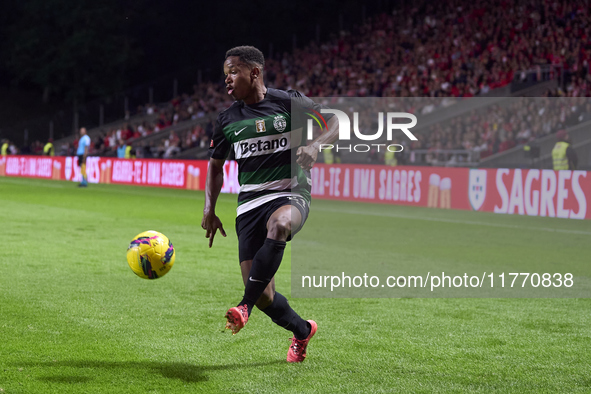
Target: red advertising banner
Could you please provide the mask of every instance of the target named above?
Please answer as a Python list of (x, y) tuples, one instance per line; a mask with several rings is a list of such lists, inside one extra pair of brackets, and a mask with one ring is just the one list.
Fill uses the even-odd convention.
[(22, 156), (0, 156), (0, 176), (10, 176), (36, 178), (55, 179), (57, 180), (62, 179), (62, 170), (65, 157), (58, 157)]
[(183, 188), (195, 190), (202, 190), (205, 185), (205, 177), (207, 170), (207, 162), (201, 161), (164, 160), (152, 159), (138, 159), (134, 160), (122, 159), (101, 158), (97, 161), (87, 160), (88, 181), (92, 183), (107, 183), (174, 188)]
[(470, 209), (467, 193), (460, 192), (468, 189), (468, 169), (433, 167), (398, 167), (367, 165), (328, 165), (316, 164), (312, 170), (312, 197), (317, 198), (410, 205), (449, 209)]
[(312, 169), (312, 195), (316, 198), (410, 205), (438, 208), (471, 210), (510, 214), (578, 219), (591, 219), (591, 210), (587, 209), (587, 202), (591, 197), (591, 174), (585, 171), (563, 171), (528, 169), (477, 169), (430, 167), (395, 167), (364, 165), (328, 165), (318, 164)]
[[(205, 178), (207, 171), (208, 161), (170, 160), (146, 159), (131, 160), (99, 157), (88, 157), (86, 163), (87, 178), (89, 183), (106, 183), (192, 189), (193, 190), (203, 190), (205, 186)], [(77, 157), (6, 156), (2, 156), (0, 160), (0, 176), (28, 177), (71, 181), (76, 182), (81, 182), (81, 175)], [(224, 169), (228, 168), (227, 173), (231, 174), (232, 163), (228, 162)], [(229, 192), (234, 192), (235, 188), (229, 188)]]
[[(318, 164), (311, 170), (313, 198), (419, 206), (446, 209), (457, 209), (512, 214), (578, 219), (591, 219), (591, 212), (587, 203), (591, 198), (591, 173), (584, 171), (561, 171), (530, 169), (472, 169), (462, 168), (360, 165), (332, 165)], [(89, 183), (108, 183), (197, 190), (203, 190), (205, 186), (208, 162), (203, 160), (120, 159), (88, 156), (86, 166)], [(0, 160), (0, 176), (7, 176), (52, 179), (80, 182), (81, 176), (76, 157), (2, 156)], [(236, 161), (227, 161), (224, 166), (224, 178), (223, 193), (238, 193), (240, 188), (238, 181), (238, 167)]]
[[(591, 210), (587, 209), (587, 202), (591, 197), (591, 176), (589, 172), (583, 171), (561, 171), (530, 169), (491, 169), (487, 170), (470, 170), (470, 195), (477, 193), (482, 193), (482, 202), (472, 207), (476, 210), (508, 214), (579, 219), (591, 219)], [(479, 189), (484, 188), (481, 192), (471, 190)]]

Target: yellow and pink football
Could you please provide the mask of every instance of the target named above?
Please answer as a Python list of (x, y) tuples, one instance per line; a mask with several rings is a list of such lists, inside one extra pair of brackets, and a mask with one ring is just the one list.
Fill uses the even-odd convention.
[(131, 242), (127, 251), (127, 260), (130, 267), (137, 276), (146, 279), (157, 279), (169, 272), (173, 265), (175, 260), (175, 251), (173, 245), (167, 237), (161, 233), (156, 231), (148, 231), (138, 234)]

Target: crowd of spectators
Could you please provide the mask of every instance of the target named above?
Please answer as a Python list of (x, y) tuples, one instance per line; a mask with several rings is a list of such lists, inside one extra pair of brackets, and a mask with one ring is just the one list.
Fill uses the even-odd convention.
[(559, 94), (570, 96), (584, 96), (589, 94), (589, 62), (591, 58), (591, 30), (588, 4), (583, 0), (561, 2), (550, 0), (535, 3), (520, 0), (495, 2), (458, 0), (443, 2), (420, 1), (409, 3), (406, 9), (396, 11), (391, 15), (382, 14), (370, 19), (352, 34), (343, 33), (320, 45), (315, 44), (284, 54), (281, 59), (268, 61), (266, 79), (273, 85), (297, 89), (311, 96), (391, 96), (405, 97), (422, 96), (438, 97), (443, 96), (470, 97), (510, 83), (518, 71), (531, 69), (541, 65), (552, 65), (562, 67), (568, 76), (567, 89)]
[[(426, 155), (425, 162), (433, 164), (449, 164), (469, 158), (477, 160), (483, 159), (494, 154), (503, 152), (516, 146), (523, 146), (533, 143), (537, 139), (574, 125), (591, 120), (591, 101), (584, 98), (571, 98), (558, 100), (554, 98), (516, 98), (503, 105), (497, 104), (454, 118), (449, 121), (431, 126), (420, 140), (409, 143), (410, 151), (426, 149), (432, 153)], [(457, 155), (446, 153), (446, 151), (464, 151), (475, 155)]]
[[(266, 86), (287, 89), (296, 89), (311, 97), (472, 97), (506, 85), (513, 81), (532, 77), (531, 69), (542, 71), (551, 66), (550, 77), (560, 79), (562, 84), (558, 89), (547, 92), (547, 96), (582, 97), (591, 95), (591, 21), (586, 0), (563, 2), (552, 0), (533, 2), (522, 0), (506, 0), (499, 2), (457, 0), (442, 2), (418, 0), (388, 14), (381, 14), (368, 19), (351, 32), (340, 32), (323, 43), (315, 43), (268, 58), (265, 67)], [(120, 140), (128, 144), (156, 132), (162, 132), (162, 139), (135, 147), (151, 157), (170, 157), (187, 148), (206, 145), (212, 131), (211, 122), (196, 130), (185, 131), (179, 136), (162, 131), (168, 127), (189, 120), (212, 117), (232, 103), (221, 80), (194, 85), (192, 94), (185, 94), (175, 98), (162, 109), (150, 104), (137, 109), (139, 114), (157, 114), (157, 119), (106, 131), (95, 142), (95, 154), (113, 154)], [(496, 153), (545, 132), (557, 132), (556, 124), (549, 130), (542, 120), (525, 122), (514, 115), (508, 124), (497, 125), (490, 117), (503, 117), (496, 112), (487, 117), (476, 115), (471, 127), (463, 122), (436, 127), (420, 144), (424, 149), (479, 149), (481, 158)], [(506, 111), (501, 106), (491, 111)], [(61, 152), (73, 149), (66, 146)]]
[[(173, 130), (165, 130), (170, 126), (178, 122), (170, 123), (165, 120), (167, 115), (162, 115), (155, 124), (146, 121), (135, 125), (127, 123), (118, 128), (109, 130), (107, 133), (101, 132), (93, 138), (89, 154), (107, 156), (116, 156), (118, 149), (124, 146), (132, 146), (135, 158), (173, 158), (184, 150), (197, 147), (204, 148), (208, 147), (213, 133), (213, 122), (210, 120), (196, 124), (179, 133)], [(71, 143), (64, 143), (59, 148), (59, 155), (73, 155), (76, 149), (78, 140), (75, 140)], [(140, 139), (155, 133), (159, 133), (159, 138), (148, 141)]]
[[(398, 164), (418, 164), (451, 165), (469, 162), (476, 162), (492, 155), (506, 151), (514, 147), (536, 144), (536, 140), (550, 134), (591, 120), (591, 100), (584, 97), (563, 98), (547, 97), (516, 97), (495, 100), (495, 104), (489, 104), (470, 111), (453, 115), (453, 108), (449, 107), (452, 113), (441, 113), (434, 123), (432, 117), (430, 121), (412, 108), (425, 106), (425, 102), (431, 99), (386, 99), (367, 101), (367, 106), (348, 106), (348, 101), (344, 99), (338, 109), (348, 112), (349, 119), (354, 119), (352, 111), (357, 113), (359, 131), (365, 135), (374, 135), (379, 128), (377, 114), (383, 114), (381, 139), (373, 142), (385, 144), (400, 144), (404, 146), (404, 152), (396, 155)], [(411, 131), (419, 140), (412, 141), (404, 136), (400, 130), (392, 133), (393, 141), (386, 140), (386, 107), (399, 109), (402, 104), (406, 104), (405, 111), (417, 114), (418, 126)], [(384, 164), (384, 148), (380, 152), (374, 147), (366, 157), (368, 163), (377, 164)], [(343, 161), (349, 161), (346, 151), (341, 156)], [(403, 119), (397, 119), (395, 123), (405, 123)], [(368, 143), (357, 139), (354, 143)], [(315, 128), (315, 133), (319, 134), (319, 128)], [(354, 154), (354, 158), (358, 159), (360, 155)], [(420, 127), (421, 123), (430, 125)]]

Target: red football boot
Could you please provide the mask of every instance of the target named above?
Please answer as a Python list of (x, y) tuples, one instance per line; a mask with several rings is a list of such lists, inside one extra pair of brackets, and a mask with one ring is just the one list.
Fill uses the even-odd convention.
[(317, 323), (312, 320), (308, 320), (308, 322), (311, 326), (311, 330), (310, 333), (306, 339), (300, 340), (294, 337), (292, 339), (292, 343), (288, 351), (287, 356), (287, 361), (291, 363), (301, 362), (305, 359), (306, 355), (306, 349), (308, 344), (310, 340), (315, 334), (317, 330)]
[(227, 312), (225, 316), (227, 318), (226, 329), (231, 329), (233, 334), (237, 334), (245, 325), (249, 319), (247, 304), (231, 308)]

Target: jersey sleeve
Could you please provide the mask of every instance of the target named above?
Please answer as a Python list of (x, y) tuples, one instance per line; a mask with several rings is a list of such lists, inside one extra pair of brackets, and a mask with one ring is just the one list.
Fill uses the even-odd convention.
[(231, 143), (228, 141), (223, 132), (223, 128), (219, 116), (216, 121), (210, 145), (208, 152), (210, 157), (214, 159), (218, 159), (225, 160), (227, 157), (231, 149)]

